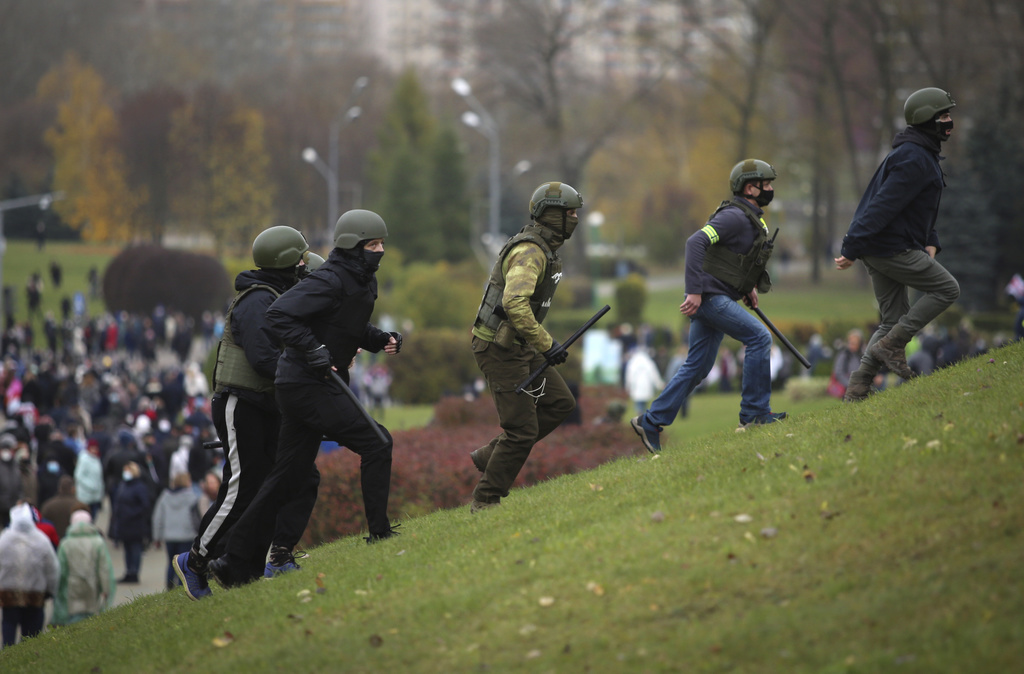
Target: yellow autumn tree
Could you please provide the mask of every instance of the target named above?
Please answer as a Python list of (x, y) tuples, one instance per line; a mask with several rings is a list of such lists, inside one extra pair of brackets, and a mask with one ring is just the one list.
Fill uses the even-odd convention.
[(109, 101), (112, 96), (101, 76), (91, 66), (84, 64), (73, 54), (68, 54), (59, 65), (49, 71), (38, 83), (37, 96), (42, 100), (57, 106), (56, 123), (45, 132), (44, 140), (54, 153), (54, 189), (65, 192), (65, 198), (55, 204), (55, 209), (68, 224), (81, 232), (83, 239), (90, 241), (125, 242), (132, 238), (134, 221), (138, 211), (148, 198), (145, 188), (134, 190), (129, 187), (125, 172), (125, 159), (118, 146), (118, 121)]
[(206, 90), (191, 104), (177, 111), (172, 117), (171, 141), (176, 178), (171, 201), (173, 211), (184, 227), (212, 235), (218, 253), (228, 248), (243, 249), (249, 247), (256, 235), (271, 223), (274, 188), (270, 178), (270, 160), (265, 143), (265, 123), (262, 114), (255, 109), (235, 105), (229, 98)]

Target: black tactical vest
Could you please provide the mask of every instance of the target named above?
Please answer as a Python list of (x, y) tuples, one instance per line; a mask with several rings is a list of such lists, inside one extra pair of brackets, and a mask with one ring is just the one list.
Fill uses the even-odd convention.
[(761, 294), (771, 289), (771, 280), (765, 268), (773, 251), (774, 239), (769, 240), (767, 226), (752, 208), (741, 200), (729, 200), (722, 202), (709, 219), (708, 223), (721, 211), (729, 207), (739, 207), (744, 213), (756, 232), (752, 247), (744, 254), (735, 253), (720, 245), (712, 245), (706, 251), (702, 269), (719, 280), (727, 284), (743, 295), (749, 294), (755, 286)]

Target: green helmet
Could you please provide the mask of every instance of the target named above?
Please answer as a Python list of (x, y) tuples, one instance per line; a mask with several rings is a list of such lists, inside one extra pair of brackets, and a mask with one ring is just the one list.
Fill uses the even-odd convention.
[(316, 271), (325, 261), (323, 257), (311, 251), (307, 253), (305, 266), (308, 272)]
[(279, 225), (263, 231), (255, 238), (252, 249), (253, 260), (257, 267), (271, 269), (287, 269), (297, 265), (309, 247), (302, 234), (297, 230), (289, 226)]
[(574, 209), (583, 207), (583, 199), (576, 189), (567, 184), (559, 182), (547, 182), (536, 188), (530, 200), (530, 212), (533, 217), (540, 217), (546, 207), (552, 206), (567, 209)]
[(907, 124), (912, 125), (923, 124), (933, 120), (936, 116), (951, 109), (957, 105), (949, 93), (939, 88), (930, 87), (918, 90), (911, 94), (907, 99), (904, 106), (904, 113)]
[(731, 190), (733, 194), (739, 194), (747, 182), (757, 180), (775, 180), (777, 177), (777, 171), (768, 163), (758, 159), (745, 159), (735, 165), (731, 171), (729, 181)]
[(380, 216), (372, 211), (356, 209), (348, 211), (341, 215), (335, 226), (334, 235), (335, 247), (343, 249), (351, 249), (356, 247), (361, 241), (388, 237), (386, 224)]

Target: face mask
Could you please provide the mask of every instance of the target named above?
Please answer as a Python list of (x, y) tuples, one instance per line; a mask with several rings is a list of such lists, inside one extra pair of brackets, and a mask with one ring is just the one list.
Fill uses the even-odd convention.
[(761, 187), (758, 195), (754, 199), (759, 207), (763, 208), (770, 204), (774, 196), (774, 191), (767, 191)]
[(378, 270), (384, 253), (384, 251), (377, 252), (368, 250), (364, 248), (362, 251), (362, 256), (366, 270), (369, 272), (374, 272)]
[(952, 120), (945, 122), (937, 120), (936, 125), (940, 141), (945, 141), (949, 139), (949, 134), (946, 132), (951, 132), (954, 126), (954, 124)]
[(131, 472), (127, 471), (123, 471), (122, 476), (123, 480), (127, 482), (133, 479), (133, 475)]
[(13, 460), (14, 454), (11, 450), (0, 450), (0, 461), (9, 462)]
[(46, 466), (48, 472), (53, 473), (58, 473), (60, 469), (59, 463), (56, 461), (47, 461)]

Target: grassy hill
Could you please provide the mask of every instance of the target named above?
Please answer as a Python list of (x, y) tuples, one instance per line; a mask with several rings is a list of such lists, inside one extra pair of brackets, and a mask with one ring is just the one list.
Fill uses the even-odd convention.
[(1024, 584), (1021, 580), (1024, 456), (1024, 343), (1019, 343), (877, 395), (863, 404), (836, 406), (742, 433), (730, 429), (692, 441), (677, 433), (659, 457), (629, 458), (513, 493), (501, 507), (470, 516), (467, 506), (402, 521), (402, 536), (370, 547), (354, 536), (311, 550), (300, 571), (191, 603), (181, 590), (148, 596), (72, 627), (59, 629), (0, 652), (0, 671), (14, 672), (261, 671), (440, 672), (503, 671), (612, 672), (1016, 672), (1024, 661)]

